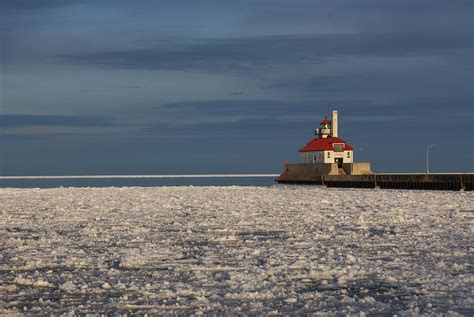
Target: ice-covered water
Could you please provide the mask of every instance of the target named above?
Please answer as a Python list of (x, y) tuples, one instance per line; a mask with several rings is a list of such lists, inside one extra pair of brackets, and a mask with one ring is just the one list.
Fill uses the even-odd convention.
[(204, 187), (0, 189), (0, 314), (63, 314), (67, 313), (154, 314), (309, 314), (317, 312), (415, 315), (440, 313), (470, 315), (474, 313), (473, 239), (474, 195), (469, 192), (451, 192), (327, 189), (319, 187), (296, 187), (276, 186), (271, 188), (257, 187)]

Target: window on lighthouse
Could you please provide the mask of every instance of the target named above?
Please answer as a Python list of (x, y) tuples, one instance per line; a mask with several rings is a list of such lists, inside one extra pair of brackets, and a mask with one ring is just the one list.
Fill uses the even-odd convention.
[(342, 143), (337, 143), (333, 144), (334, 151), (337, 152), (343, 152), (344, 150), (344, 144)]

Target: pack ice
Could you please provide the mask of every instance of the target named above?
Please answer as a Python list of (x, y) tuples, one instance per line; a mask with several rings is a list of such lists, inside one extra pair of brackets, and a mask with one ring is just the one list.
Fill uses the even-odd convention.
[(474, 309), (473, 239), (474, 197), (471, 192), (453, 192), (329, 189), (317, 187), (277, 186), (270, 188), (254, 187), (65, 188), (47, 189), (0, 189), (0, 315), (29, 314), (34, 315), (89, 314), (256, 315), (348, 314), (353, 315), (473, 315)]

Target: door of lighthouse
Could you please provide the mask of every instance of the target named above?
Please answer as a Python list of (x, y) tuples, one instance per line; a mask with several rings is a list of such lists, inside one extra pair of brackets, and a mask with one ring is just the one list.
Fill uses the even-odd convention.
[(343, 158), (335, 158), (335, 163), (339, 164), (338, 165), (338, 168), (342, 168), (343, 166)]

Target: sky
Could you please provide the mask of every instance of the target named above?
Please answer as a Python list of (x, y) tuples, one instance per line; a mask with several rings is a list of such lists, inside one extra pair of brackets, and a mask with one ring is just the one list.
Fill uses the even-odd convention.
[(284, 162), (299, 162), (298, 150), (313, 138), (313, 131), (334, 108), (339, 111), (339, 135), (355, 148), (355, 161), (371, 162), (375, 172), (424, 172), (427, 144), (441, 144), (430, 150), (430, 170), (434, 172), (473, 172), (474, 152), (474, 51), (474, 5), (472, 1), (450, 0), (330, 0), (240, 0), (164, 1), (84, 0), (0, 0), (0, 175), (175, 174), (204, 173), (279, 173)]

